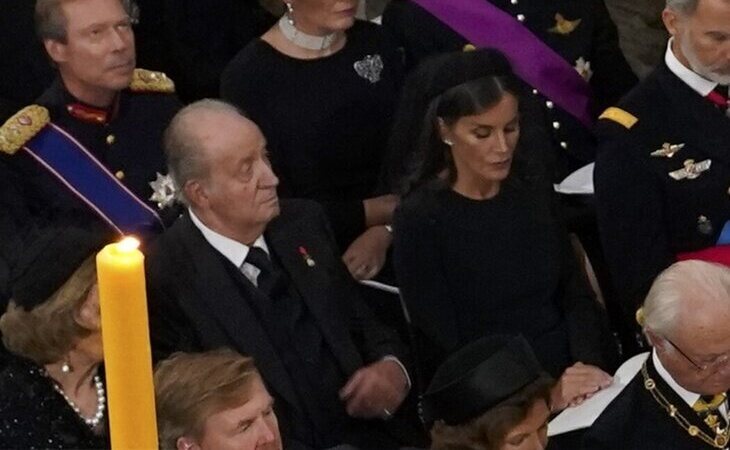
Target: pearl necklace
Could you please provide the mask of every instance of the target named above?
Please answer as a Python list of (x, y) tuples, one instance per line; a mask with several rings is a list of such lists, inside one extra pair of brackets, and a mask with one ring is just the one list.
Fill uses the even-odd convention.
[(336, 38), (337, 33), (333, 33), (323, 36), (316, 36), (307, 34), (301, 31), (288, 21), (287, 15), (285, 15), (278, 21), (278, 26), (283, 35), (291, 42), (297, 46), (305, 49), (319, 51), (329, 49)]
[(54, 389), (58, 392), (81, 419), (83, 419), (87, 426), (93, 429), (100, 423), (104, 416), (106, 405), (105, 390), (101, 378), (98, 374), (93, 377), (94, 384), (96, 389), (97, 400), (96, 413), (90, 418), (84, 417), (81, 412), (79, 407), (71, 400), (57, 383), (53, 382)]

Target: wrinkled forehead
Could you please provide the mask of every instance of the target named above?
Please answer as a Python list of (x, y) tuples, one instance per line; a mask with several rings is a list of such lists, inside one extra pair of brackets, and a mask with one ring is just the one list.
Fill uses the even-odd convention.
[(720, 302), (712, 303), (689, 302), (681, 308), (673, 335), (683, 342), (691, 346), (689, 350), (699, 354), (725, 353), (730, 351), (730, 301), (724, 303)]

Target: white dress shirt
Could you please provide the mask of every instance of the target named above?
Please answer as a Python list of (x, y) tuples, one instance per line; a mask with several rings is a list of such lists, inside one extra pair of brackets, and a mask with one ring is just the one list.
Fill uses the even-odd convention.
[(703, 77), (681, 63), (677, 58), (672, 49), (672, 44), (675, 39), (670, 37), (665, 55), (665, 61), (670, 71), (703, 97), (705, 97), (714, 90), (718, 83), (714, 82)]
[[(209, 228), (189, 209), (188, 211), (192, 222), (201, 232), (203, 236), (210, 245), (227, 259), (240, 269), (244, 276), (256, 286), (258, 286), (257, 281), (260, 269), (253, 265), (245, 261), (249, 251), (250, 247), (214, 231)], [(254, 241), (253, 246), (260, 248), (270, 255), (269, 250), (263, 235), (261, 235)]]

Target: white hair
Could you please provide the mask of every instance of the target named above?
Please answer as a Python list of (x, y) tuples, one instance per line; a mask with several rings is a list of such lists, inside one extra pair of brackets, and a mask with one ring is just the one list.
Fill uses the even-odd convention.
[(690, 260), (675, 263), (665, 270), (656, 278), (647, 296), (643, 306), (644, 328), (666, 336), (678, 322), (682, 305), (687, 302), (690, 296), (695, 299), (700, 299), (705, 304), (721, 306), (726, 308), (730, 307), (730, 268), (722, 265), (695, 260)]
[(686, 14), (691, 14), (696, 10), (699, 0), (666, 0), (666, 7), (673, 10)]
[(202, 99), (188, 105), (180, 110), (173, 118), (165, 131), (163, 138), (163, 146), (166, 154), (168, 171), (175, 185), (178, 200), (188, 206), (188, 200), (185, 196), (184, 187), (188, 181), (196, 178), (201, 179), (207, 177), (208, 167), (201, 151), (203, 144), (200, 140), (193, 125), (195, 119), (200, 112), (213, 112), (245, 116), (234, 106), (221, 100), (211, 99)]

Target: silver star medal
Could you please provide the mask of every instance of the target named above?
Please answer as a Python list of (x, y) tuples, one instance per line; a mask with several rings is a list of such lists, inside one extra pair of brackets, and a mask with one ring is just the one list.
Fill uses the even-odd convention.
[(582, 57), (579, 57), (576, 61), (574, 68), (585, 80), (586, 82), (590, 81), (593, 74), (591, 67), (591, 62), (587, 61)]
[(153, 193), (149, 200), (156, 203), (159, 209), (161, 210), (171, 205), (175, 202), (177, 190), (176, 189), (173, 181), (170, 175), (163, 175), (157, 172), (157, 177), (155, 181), (149, 182), (149, 184), (153, 191)]
[(384, 66), (381, 56), (376, 54), (377, 55), (367, 55), (362, 60), (356, 61), (353, 65), (354, 69), (359, 76), (367, 80), (372, 84), (377, 83), (381, 78), (380, 76)]

